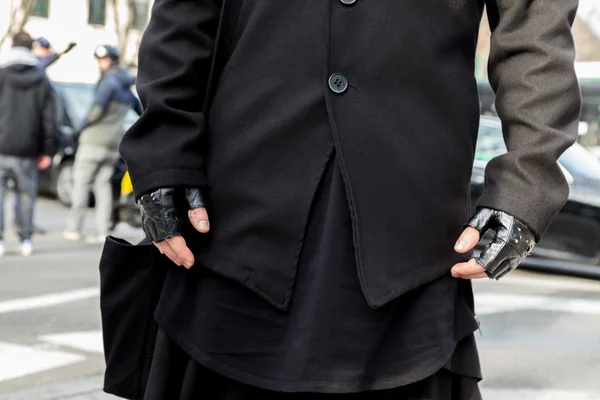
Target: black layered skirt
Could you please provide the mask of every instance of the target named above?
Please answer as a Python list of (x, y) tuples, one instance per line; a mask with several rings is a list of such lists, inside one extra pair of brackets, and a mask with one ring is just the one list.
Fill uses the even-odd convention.
[(334, 154), (320, 183), (309, 219), (291, 306), (288, 312), (277, 310), (242, 285), (197, 265), (192, 270), (174, 269), (168, 274), (156, 315), (160, 327), (145, 393), (145, 400), (332, 398), (371, 399), (481, 400), (478, 385), (481, 374), (473, 332), (478, 327), (474, 317), (471, 282), (456, 280), (447, 274), (375, 310), (369, 307), (364, 297), (357, 274), (350, 215), (341, 172)]
[(427, 378), (408, 385), (386, 390), (341, 394), (305, 393), (285, 393), (266, 390), (240, 383), (209, 370), (192, 358), (175, 343), (164, 332), (159, 331), (155, 356), (144, 400), (272, 400), (287, 399), (291, 400), (336, 399), (344, 398), (358, 400), (482, 400), (478, 385), (478, 379), (452, 372), (445, 367)]

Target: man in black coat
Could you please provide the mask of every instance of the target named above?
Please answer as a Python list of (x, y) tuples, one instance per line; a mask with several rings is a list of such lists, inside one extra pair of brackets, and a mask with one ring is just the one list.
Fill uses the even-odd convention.
[[(14, 36), (12, 49), (0, 57), (0, 206), (3, 206), (7, 190), (6, 184), (9, 176), (14, 176), (21, 207), (17, 207), (19, 226), (19, 234), (21, 242), (20, 251), (23, 256), (30, 256), (33, 250), (31, 239), (33, 232), (33, 216), (37, 187), (38, 168), (45, 169), (49, 167), (57, 146), (53, 94), (52, 88), (45, 74), (37, 65), (37, 60), (31, 53), (33, 41), (27, 33), (21, 32)], [(0, 256), (4, 251), (2, 237), (4, 222), (2, 207), (0, 207)]]
[[(532, 250), (568, 197), (568, 186), (556, 159), (576, 140), (580, 103), (579, 86), (573, 69), (574, 51), (570, 28), (576, 13), (577, 0), (442, 0), (438, 1), (344, 0), (225, 2), (219, 36), (217, 32), (221, 1), (157, 0), (140, 51), (138, 90), (146, 111), (120, 145), (142, 207), (145, 231), (163, 253), (180, 266), (211, 271), (239, 283), (286, 316), (284, 323), (275, 316), (260, 318), (264, 335), (280, 323), (290, 328), (272, 342), (286, 348), (288, 357), (272, 355), (268, 362), (254, 354), (275, 353), (275, 348), (254, 342), (251, 352), (232, 337), (217, 352), (206, 333), (213, 326), (239, 324), (216, 312), (208, 322), (185, 324), (177, 310), (195, 299), (194, 273), (172, 272), (165, 290), (172, 294), (159, 305), (157, 317), (164, 332), (199, 363), (236, 381), (273, 391), (346, 392), (396, 388), (434, 377), (457, 341), (434, 357), (403, 344), (394, 357), (405, 360), (413, 371), (365, 357), (351, 342), (341, 341), (363, 367), (350, 370), (331, 365), (331, 356), (306, 362), (305, 369), (322, 369), (319, 376), (304, 379), (284, 365), (295, 358), (294, 345), (305, 342), (312, 351), (324, 329), (309, 324), (318, 313), (299, 292), (322, 296), (325, 306), (342, 298), (342, 271), (323, 289), (302, 271), (327, 269), (351, 256), (357, 291), (370, 308), (358, 320), (364, 321), (396, 308), (409, 314), (389, 316), (389, 321), (403, 321), (404, 333), (397, 334), (395, 343), (416, 343), (409, 331), (419, 332), (424, 349), (435, 349), (449, 334), (435, 337), (431, 330), (448, 332), (458, 305), (434, 319), (417, 321), (408, 315), (431, 298), (442, 307), (445, 295), (472, 303), (470, 286), (458, 296), (456, 279), (499, 278), (514, 269)], [(493, 31), (489, 72), (509, 152), (490, 161), (486, 173), (486, 188), (474, 215), (470, 215), (470, 178), (480, 117), (474, 70), (475, 46), (484, 5)], [(383, 333), (403, 329), (379, 326), (378, 335), (364, 351), (372, 355), (386, 353)], [(487, 229), (497, 230), (496, 238), (477, 259), (471, 258), (473, 248)], [(334, 231), (346, 245), (333, 254), (334, 239), (313, 246), (313, 237), (328, 237)], [(325, 337), (317, 353), (333, 348), (340, 337)], [(224, 351), (246, 353), (246, 363), (223, 356)], [(180, 224), (183, 210), (200, 235)], [(230, 294), (228, 307), (247, 309)], [(191, 321), (198, 321), (200, 311), (185, 310)], [(209, 78), (214, 53), (219, 69)], [(311, 288), (308, 292), (297, 291), (299, 281)], [(406, 301), (417, 293), (423, 298), (418, 303)], [(215, 288), (206, 308), (221, 292)], [(371, 369), (386, 364), (386, 374)], [(445, 281), (449, 289), (432, 289)], [(306, 262), (313, 255), (323, 256), (317, 261)], [(292, 320), (306, 327), (295, 329)], [(295, 338), (291, 345), (282, 338)]]

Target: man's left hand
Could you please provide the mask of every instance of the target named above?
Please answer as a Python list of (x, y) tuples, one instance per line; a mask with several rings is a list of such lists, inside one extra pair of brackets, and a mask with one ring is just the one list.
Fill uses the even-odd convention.
[(473, 249), (488, 229), (496, 230), (496, 234), (477, 259), (472, 259), (467, 262), (454, 265), (451, 271), (453, 277), (465, 279), (477, 279), (487, 277), (497, 280), (516, 268), (532, 252), (536, 242), (534, 234), (525, 224), (514, 217), (501, 211), (484, 208), (480, 208), (470, 221), (455, 246), (455, 252), (465, 253)]
[(52, 162), (52, 158), (50, 156), (46, 155), (39, 155), (37, 159), (37, 165), (39, 170), (45, 170), (50, 167)]

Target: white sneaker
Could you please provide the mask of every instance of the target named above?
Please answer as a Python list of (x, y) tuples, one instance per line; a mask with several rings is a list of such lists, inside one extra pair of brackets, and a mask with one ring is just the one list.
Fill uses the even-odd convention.
[(82, 235), (78, 232), (71, 230), (67, 230), (63, 232), (63, 237), (65, 240), (72, 241), (81, 241), (82, 239)]
[(20, 247), (20, 254), (24, 257), (28, 257), (32, 255), (33, 253), (33, 245), (31, 240), (27, 239), (21, 242)]
[(5, 252), (5, 248), (4, 243), (3, 241), (0, 241), (0, 257), (2, 257), (3, 256)]

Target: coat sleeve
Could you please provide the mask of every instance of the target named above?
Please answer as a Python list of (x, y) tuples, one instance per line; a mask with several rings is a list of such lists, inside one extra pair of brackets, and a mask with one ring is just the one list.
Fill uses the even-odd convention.
[(561, 154), (576, 141), (581, 104), (580, 88), (574, 69), (575, 52), (571, 29), (578, 5), (578, 0), (486, 0), (488, 16), (492, 32), (490, 58), (488, 67), (490, 82), (496, 94), (496, 108), (502, 123), (504, 137), (508, 152), (491, 160), (487, 166), (484, 192), (478, 205), (503, 211), (513, 215), (527, 224), (534, 232), (539, 241), (554, 217), (566, 202), (569, 192), (569, 187), (557, 161)]
[(220, 12), (220, 7), (211, 0), (156, 0), (153, 6), (151, 20), (141, 42), (139, 53), (139, 67), (137, 88), (144, 110), (143, 114), (125, 135), (119, 149), (129, 169), (136, 197), (160, 187), (187, 186), (199, 187), (205, 184), (203, 169), (203, 138), (205, 130), (205, 119), (202, 111)]
[(58, 148), (57, 126), (56, 121), (55, 94), (49, 81), (45, 80), (44, 84), (45, 86), (45, 93), (42, 110), (42, 128), (43, 132), (41, 154), (50, 156), (54, 156)]
[(46, 69), (57, 61), (60, 57), (61, 56), (55, 53), (53, 53), (49, 55), (41, 58), (40, 60), (39, 58), (39, 67), (45, 70)]
[(115, 84), (109, 79), (104, 79), (99, 84), (97, 88), (92, 106), (86, 117), (83, 125), (80, 130), (87, 128), (99, 122), (106, 115), (108, 108), (116, 90)]

